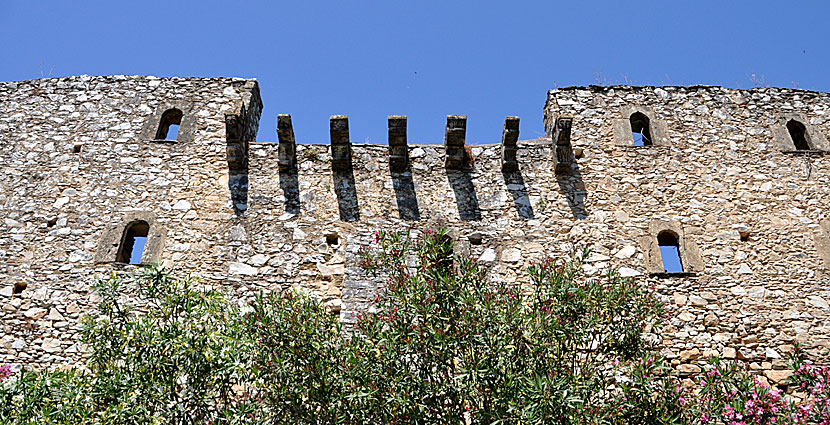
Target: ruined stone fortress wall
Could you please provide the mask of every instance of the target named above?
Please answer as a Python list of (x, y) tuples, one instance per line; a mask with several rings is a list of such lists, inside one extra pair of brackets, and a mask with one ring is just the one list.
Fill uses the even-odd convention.
[[(419, 229), (439, 219), (452, 229), (458, 250), (487, 263), (491, 278), (528, 281), (524, 268), (548, 255), (563, 259), (575, 242), (594, 248), (586, 273), (598, 276), (607, 265), (658, 289), (670, 307), (663, 351), (682, 372), (695, 372), (706, 355), (741, 359), (776, 382), (783, 377), (784, 355), (793, 339), (804, 343), (815, 361), (830, 362), (828, 318), (830, 295), (830, 223), (826, 222), (830, 198), (826, 134), (830, 134), (830, 95), (802, 90), (765, 88), (738, 90), (715, 87), (575, 87), (549, 91), (544, 111), (547, 138), (518, 142), (518, 119), (507, 118), (501, 144), (464, 146), (465, 116), (448, 116), (445, 145), (406, 145), (406, 117), (389, 117), (390, 145), (350, 144), (347, 117), (331, 117), (331, 145), (295, 145), (290, 116), (278, 117), (279, 143), (254, 143), (261, 105), (255, 80), (218, 78), (82, 77), (0, 83), (0, 130), (4, 159), (0, 196), (0, 303), (3, 313), (0, 361), (44, 366), (76, 363), (80, 358), (77, 334), (79, 316), (94, 311), (95, 297), (88, 291), (93, 277), (133, 267), (115, 262), (126, 225), (139, 218), (151, 224), (142, 262), (162, 261), (177, 270), (200, 276), (204, 283), (226, 287), (241, 299), (263, 291), (300, 287), (316, 292), (348, 324), (369, 305), (378, 283), (360, 272), (355, 256), (378, 229)], [(657, 237), (662, 231), (677, 236), (685, 273), (663, 273)], [(154, 140), (163, 113), (174, 106), (184, 113), (176, 142)], [(634, 146), (629, 119), (636, 112), (648, 119), (652, 146)], [(810, 146), (796, 146), (785, 125), (792, 120), (803, 123)]]

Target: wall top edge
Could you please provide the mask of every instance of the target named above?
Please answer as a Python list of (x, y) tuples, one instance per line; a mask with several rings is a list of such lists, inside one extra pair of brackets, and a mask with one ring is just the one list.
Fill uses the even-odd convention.
[(599, 93), (607, 92), (613, 90), (617, 91), (644, 92), (652, 91), (658, 89), (669, 91), (695, 91), (699, 90), (745, 92), (757, 93), (770, 92), (788, 92), (811, 93), (828, 93), (820, 91), (796, 88), (772, 87), (734, 88), (712, 85), (691, 85), (687, 86), (677, 85), (643, 86), (621, 85), (610, 85), (606, 86), (592, 85), (587, 86), (572, 86), (560, 87), (548, 90), (548, 95), (554, 95), (558, 92), (565, 92), (583, 90)]
[(257, 78), (229, 77), (220, 76), (212, 77), (193, 77), (171, 76), (135, 75), (85, 75), (45, 78), (41, 78), (26, 80), (4, 81), (0, 81), (0, 84), (19, 83), (55, 83), (71, 81), (89, 81), (93, 80), (100, 81), (117, 81), (140, 80), (186, 81), (221, 81), (238, 82), (257, 81)]

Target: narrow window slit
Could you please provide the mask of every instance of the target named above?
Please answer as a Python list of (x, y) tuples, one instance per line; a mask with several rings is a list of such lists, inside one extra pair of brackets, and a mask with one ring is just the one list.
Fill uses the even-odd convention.
[(630, 122), (632, 134), (634, 141), (634, 146), (652, 146), (652, 138), (650, 132), (650, 121), (647, 116), (639, 112), (636, 112), (630, 116)]
[(172, 141), (177, 140), (179, 130), (182, 122), (183, 114), (181, 110), (175, 108), (165, 111), (162, 115), (158, 130), (155, 137), (158, 140), (167, 140)]
[(134, 222), (127, 226), (117, 258), (117, 262), (128, 264), (141, 264), (142, 255), (146, 244), (149, 231), (149, 226), (147, 222), (139, 220)]
[(679, 239), (677, 235), (670, 231), (661, 231), (657, 237), (663, 266), (666, 273), (681, 273), (684, 271), (681, 259), (680, 252)]
[(165, 140), (177, 140), (177, 138), (180, 126), (179, 124), (170, 124)]
[(796, 150), (810, 150), (810, 146), (807, 133), (806, 128), (801, 122), (794, 120), (790, 120), (786, 125), (787, 128), (793, 142)]

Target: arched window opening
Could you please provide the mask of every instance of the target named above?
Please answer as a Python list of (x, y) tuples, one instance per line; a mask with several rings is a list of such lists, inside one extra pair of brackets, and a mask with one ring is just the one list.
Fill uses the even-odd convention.
[(664, 269), (666, 273), (681, 273), (684, 271), (680, 255), (679, 242), (678, 236), (674, 233), (670, 231), (663, 231), (658, 234), (657, 238)]
[(158, 140), (177, 140), (179, 130), (182, 120), (183, 114), (181, 110), (175, 108), (165, 111), (162, 115), (159, 127), (155, 138)]
[(650, 132), (650, 125), (649, 118), (645, 115), (639, 112), (636, 112), (630, 116), (630, 124), (635, 146), (652, 146), (652, 138)]
[(794, 120), (790, 120), (786, 125), (796, 150), (810, 150), (806, 128), (801, 122)]
[(131, 223), (126, 228), (118, 254), (117, 258), (117, 262), (129, 264), (140, 264), (147, 239), (149, 231), (149, 226), (147, 222), (139, 220)]

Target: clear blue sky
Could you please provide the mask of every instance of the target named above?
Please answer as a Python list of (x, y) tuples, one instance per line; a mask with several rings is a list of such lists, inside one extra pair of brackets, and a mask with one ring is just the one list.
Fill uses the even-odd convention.
[(830, 91), (830, 3), (823, 1), (648, 1), (447, 1), (220, 1), (181, 2), (121, 1), (7, 1), (0, 2), (0, 80), (24, 80), (48, 76), (130, 74), (169, 76), (234, 76), (258, 78), (265, 105), (258, 140), (275, 141), (276, 113), (291, 113), (298, 142), (328, 143), (328, 116), (335, 114), (349, 114), (352, 141), (386, 142), (387, 114), (409, 115), (409, 142), (442, 142), (446, 114), (468, 114), (468, 143), (498, 143), (505, 115), (521, 116), (521, 139), (543, 136), (542, 109), (547, 89), (601, 82), (661, 85), (706, 84), (753, 88), (752, 76), (768, 85)]

